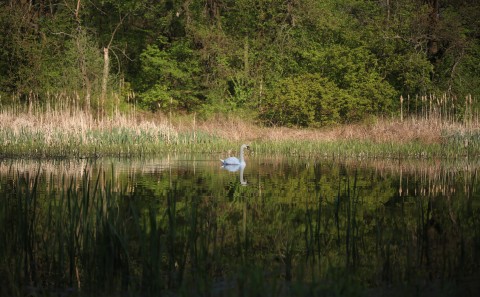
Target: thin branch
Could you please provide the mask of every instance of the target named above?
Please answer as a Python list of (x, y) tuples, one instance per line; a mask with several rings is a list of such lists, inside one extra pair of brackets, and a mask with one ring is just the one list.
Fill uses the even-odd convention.
[(132, 62), (136, 60), (131, 58), (125, 53), (125, 50), (121, 49), (120, 48), (116, 46), (112, 46), (111, 49), (116, 49), (127, 59)]
[(75, 11), (70, 7), (66, 0), (64, 0), (64, 4), (67, 9), (73, 14), (75, 15)]
[(109, 42), (107, 46), (107, 48), (111, 48), (110, 47), (113, 41), (115, 35), (120, 26), (122, 25), (124, 20), (128, 15), (128, 13), (126, 14), (122, 17), (121, 17), (120, 21), (115, 28), (111, 35), (110, 41)]
[(81, 4), (81, 0), (77, 0), (77, 6), (75, 12), (75, 17), (78, 23), (80, 23), (79, 18), (79, 13)]
[(65, 35), (69, 37), (73, 38), (75, 37), (71, 34), (63, 32), (51, 32), (51, 34), (58, 35)]
[(121, 65), (120, 60), (118, 56), (115, 52), (115, 51), (112, 50), (111, 52), (113, 53), (117, 61), (118, 67), (117, 71), (117, 75), (119, 75), (121, 71), (121, 67), (120, 67)]
[(450, 72), (450, 76), (448, 84), (448, 92), (451, 93), (451, 91), (453, 83), (456, 70), (456, 69), (458, 65), (461, 61), (464, 55), (465, 51), (463, 48), (459, 56), (456, 58), (454, 63)]
[(102, 14), (105, 15), (107, 15), (107, 13), (99, 8), (96, 4), (95, 6), (95, 3), (91, 1), (88, 1), (92, 6)]

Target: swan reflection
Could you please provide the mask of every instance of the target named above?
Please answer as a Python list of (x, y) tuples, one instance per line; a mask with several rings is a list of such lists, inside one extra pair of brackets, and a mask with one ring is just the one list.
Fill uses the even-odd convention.
[(230, 172), (235, 172), (239, 171), (239, 177), (241, 185), (247, 185), (247, 181), (245, 181), (243, 176), (244, 168), (247, 166), (244, 164), (236, 164), (234, 165), (223, 165), (222, 168)]

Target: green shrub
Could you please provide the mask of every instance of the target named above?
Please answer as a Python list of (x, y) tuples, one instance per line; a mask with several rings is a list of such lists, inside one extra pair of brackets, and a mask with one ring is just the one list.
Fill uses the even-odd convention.
[(369, 115), (378, 113), (391, 111), (398, 99), (399, 95), (388, 81), (384, 79), (380, 69), (378, 59), (366, 48), (361, 46), (355, 47), (350, 47), (343, 45), (335, 45), (304, 52), (302, 64), (305, 64), (305, 71), (309, 73), (319, 73), (324, 77), (328, 79), (341, 89), (346, 91), (354, 100), (348, 102), (345, 115), (349, 121), (358, 121)]
[(287, 78), (279, 81), (268, 94), (260, 111), (260, 115), (263, 120), (270, 124), (278, 125), (313, 126), (322, 126), (336, 123), (340, 123), (351, 107), (347, 102), (355, 100), (348, 93), (340, 89), (332, 82), (318, 74), (306, 74)]

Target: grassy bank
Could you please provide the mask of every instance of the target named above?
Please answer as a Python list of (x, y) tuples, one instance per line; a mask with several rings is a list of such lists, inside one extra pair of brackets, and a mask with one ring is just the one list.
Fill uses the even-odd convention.
[(198, 152), (207, 153), (235, 151), (240, 143), (250, 143), (257, 154), (283, 154), (305, 156), (369, 158), (385, 158), (476, 157), (480, 155), (480, 125), (477, 117), (471, 117), (467, 120), (460, 120), (443, 119), (439, 116), (412, 116), (403, 118), (372, 119), (363, 123), (319, 129), (301, 129), (281, 127), (264, 127), (237, 117), (219, 117), (206, 120), (199, 120), (194, 116), (170, 116), (135, 112), (123, 113), (117, 112), (110, 116), (100, 116), (77, 109), (66, 108), (56, 109), (43, 109), (31, 108), (4, 109), (0, 113), (0, 157), (59, 157), (74, 158), (112, 156), (142, 156), (168, 152)]

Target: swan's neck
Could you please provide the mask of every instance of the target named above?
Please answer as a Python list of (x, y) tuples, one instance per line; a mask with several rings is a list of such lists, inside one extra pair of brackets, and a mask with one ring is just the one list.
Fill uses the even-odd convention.
[(247, 183), (244, 179), (243, 177), (244, 169), (246, 167), (242, 166), (241, 165), (240, 172), (240, 182), (242, 185), (246, 185)]
[(244, 149), (245, 148), (241, 147), (240, 152), (240, 163), (243, 163), (244, 161)]

